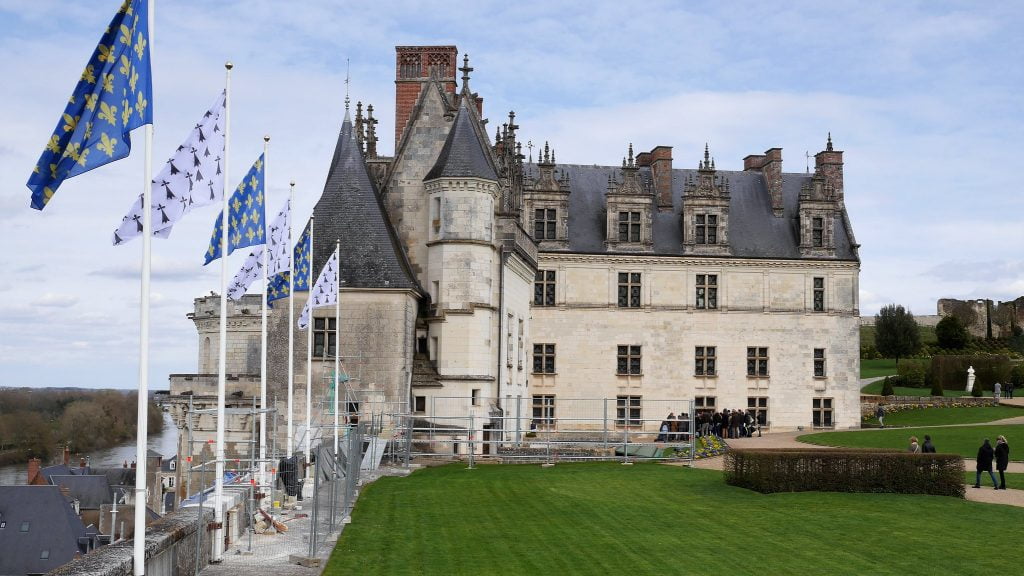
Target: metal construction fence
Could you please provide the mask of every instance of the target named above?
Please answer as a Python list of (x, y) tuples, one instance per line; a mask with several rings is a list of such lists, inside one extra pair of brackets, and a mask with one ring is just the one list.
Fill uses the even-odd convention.
[(362, 475), (361, 464), (365, 453), (363, 427), (355, 424), (339, 429), (338, 450), (334, 450), (333, 432), (313, 449), (311, 475), (305, 481), (312, 484), (312, 503), (308, 505), (309, 515), (308, 555), (312, 558), (328, 554), (332, 543), (331, 536), (339, 533), (343, 525), (348, 523)]
[(556, 398), (541, 394), (523, 397), (498, 398), (437, 396), (414, 402), (411, 411), (408, 403), (388, 401), (349, 389), (341, 421), (357, 425), (370, 441), (364, 442), (366, 451), (374, 453), (375, 460), (405, 466), (419, 458), (468, 460), (471, 466), (478, 459), (501, 462), (548, 462), (582, 460), (681, 460), (690, 462), (694, 456), (695, 431), (693, 401), (688, 399), (660, 400), (625, 395), (612, 398)]

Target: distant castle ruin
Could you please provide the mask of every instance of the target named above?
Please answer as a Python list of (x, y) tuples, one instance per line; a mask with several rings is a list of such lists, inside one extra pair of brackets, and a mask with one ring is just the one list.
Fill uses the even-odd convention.
[(965, 325), (972, 336), (986, 338), (1005, 338), (1013, 336), (1024, 323), (1024, 296), (1011, 301), (1002, 302), (986, 299), (969, 300), (947, 299), (939, 299), (937, 303), (937, 312), (940, 317), (955, 316)]

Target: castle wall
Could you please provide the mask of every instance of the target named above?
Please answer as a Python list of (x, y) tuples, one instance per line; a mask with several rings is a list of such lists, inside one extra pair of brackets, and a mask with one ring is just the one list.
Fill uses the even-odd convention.
[[(637, 395), (650, 399), (690, 399), (700, 396), (716, 397), (716, 408), (746, 409), (750, 397), (768, 397), (770, 426), (779, 430), (812, 425), (812, 398), (831, 398), (837, 428), (859, 427), (859, 345), (855, 263), (815, 262), (710, 261), (675, 259), (585, 257), (542, 253), (540, 269), (557, 269), (557, 306), (532, 308), (531, 342), (556, 344), (556, 375), (531, 374), (530, 394), (553, 394), (565, 398), (613, 398), (619, 395)], [(642, 271), (642, 308), (618, 308), (616, 297), (618, 271)], [(694, 275), (718, 273), (719, 309), (696, 310)], [(616, 374), (618, 345), (641, 345), (643, 374), (626, 376)], [(769, 377), (755, 378), (747, 376), (747, 347), (768, 347)], [(697, 346), (716, 346), (717, 376), (695, 376), (695, 350)], [(813, 312), (813, 277), (826, 277), (826, 311)], [(814, 351), (824, 349), (826, 368), (824, 377), (814, 377)], [(665, 415), (646, 414), (643, 418), (659, 418)]]

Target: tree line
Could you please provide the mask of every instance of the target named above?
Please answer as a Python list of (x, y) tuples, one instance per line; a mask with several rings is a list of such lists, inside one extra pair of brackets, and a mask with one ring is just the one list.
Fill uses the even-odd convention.
[[(45, 464), (67, 444), (74, 453), (86, 453), (111, 447), (136, 438), (137, 393), (112, 390), (87, 390), (7, 388), (0, 390), (0, 464), (25, 462), (30, 458), (40, 458)], [(164, 427), (161, 410), (152, 402), (148, 403), (148, 433), (153, 434), (160, 433)]]

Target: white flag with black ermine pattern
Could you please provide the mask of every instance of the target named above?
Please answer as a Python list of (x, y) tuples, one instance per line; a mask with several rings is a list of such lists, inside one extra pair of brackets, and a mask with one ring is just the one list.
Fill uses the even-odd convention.
[(290, 198), (268, 228), (266, 236), (268, 252), (267, 259), (267, 274), (268, 278), (285, 271), (291, 270), (290, 233)]
[(338, 296), (338, 268), (339, 260), (338, 249), (336, 249), (331, 256), (321, 271), (298, 320), (298, 327), (305, 330), (309, 323), (310, 314), (312, 309), (336, 304)]
[(260, 245), (250, 254), (243, 265), (229, 284), (227, 295), (232, 300), (238, 301), (244, 296), (251, 284), (259, 278), (263, 276), (262, 270), (263, 262), (262, 264), (264, 246)]
[[(223, 183), (225, 96), (222, 91), (215, 103), (195, 126), (184, 143), (180, 146), (152, 182), (151, 230), (155, 237), (167, 238), (173, 225), (194, 208), (222, 201)], [(142, 234), (142, 195), (140, 194), (127, 215), (123, 219), (113, 236), (113, 245), (119, 245)]]

